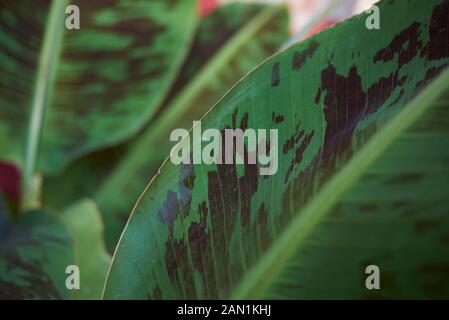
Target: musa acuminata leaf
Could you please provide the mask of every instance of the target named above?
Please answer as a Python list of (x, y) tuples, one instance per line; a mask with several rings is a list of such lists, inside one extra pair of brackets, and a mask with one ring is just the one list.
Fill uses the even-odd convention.
[[(18, 221), (13, 221), (2, 199), (0, 199), (0, 250), (0, 299), (100, 299), (107, 271), (110, 261), (110, 257), (105, 248), (103, 237), (103, 226), (100, 215), (94, 203), (90, 200), (85, 199), (75, 204), (66, 210), (63, 215), (58, 215), (42, 210), (33, 210), (19, 217)], [(66, 282), (72, 271), (67, 272), (67, 267), (75, 265), (79, 271), (78, 275), (79, 288), (71, 290), (67, 287)]]
[[(41, 0), (37, 1), (0, 1), (0, 117), (0, 157), (24, 166), (24, 185), (28, 184), (36, 169), (50, 174), (59, 171), (72, 160), (93, 150), (120, 142), (137, 132), (154, 113), (165, 94), (187, 50), (196, 22), (196, 2), (182, 0), (122, 1), (56, 0), (52, 1)], [(66, 8), (69, 4), (78, 6), (80, 13), (80, 29), (65, 30)]]
[(124, 145), (92, 154), (76, 162), (62, 174), (45, 180), (45, 199), (54, 206), (60, 207), (82, 196), (89, 196), (97, 192), (96, 198), (101, 211), (105, 215), (106, 237), (108, 246), (112, 251), (124, 226), (135, 201), (151, 177), (155, 174), (170, 150), (171, 145), (167, 138), (173, 129), (179, 127), (189, 128), (193, 120), (197, 120), (239, 80), (265, 58), (273, 54), (288, 38), (288, 12), (284, 6), (267, 6), (240, 4), (232, 4), (220, 8), (200, 22), (191, 50), (182, 67), (178, 77), (154, 120), (148, 124), (144, 131)]
[(65, 299), (70, 297), (71, 293), (66, 286), (66, 270), (67, 266), (76, 264), (72, 240), (62, 221), (54, 214), (43, 211), (34, 211), (20, 217), (20, 225), (10, 219), (11, 216), (1, 198), (0, 200), (0, 299)]
[[(175, 165), (168, 160), (140, 197), (115, 252), (104, 293), (104, 298), (248, 298), (265, 297), (288, 298), (313, 297), (447, 297), (447, 268), (448, 207), (449, 176), (447, 147), (448, 133), (447, 111), (448, 71), (437, 77), (449, 62), (448, 44), (449, 1), (435, 0), (427, 1), (380, 1), (381, 30), (369, 30), (364, 26), (367, 15), (363, 14), (291, 47), (266, 61), (243, 79), (202, 119), (202, 128), (279, 129), (279, 166), (276, 175), (259, 176), (259, 165)], [(385, 291), (367, 291), (362, 280), (367, 264), (378, 264)]]

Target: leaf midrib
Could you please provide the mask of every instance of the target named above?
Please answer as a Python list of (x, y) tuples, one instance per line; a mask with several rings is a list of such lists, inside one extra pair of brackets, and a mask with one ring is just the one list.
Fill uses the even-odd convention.
[(384, 127), (380, 129), (354, 157), (324, 185), (322, 189), (293, 219), (282, 233), (280, 237), (249, 271), (244, 277), (231, 295), (231, 299), (251, 299), (260, 298), (276, 277), (283, 269), (286, 263), (300, 247), (304, 239), (312, 232), (314, 228), (351, 185), (362, 175), (364, 170), (389, 146), (428, 109), (433, 105), (434, 100), (438, 98), (448, 86), (449, 80), (449, 69), (447, 69), (430, 84), (415, 98), (404, 106)]
[(44, 39), (38, 62), (38, 69), (35, 80), (33, 96), (26, 140), (26, 147), (24, 157), (24, 170), (22, 188), (22, 206), (25, 208), (33, 205), (36, 200), (31, 198), (33, 197), (33, 176), (35, 171), (40, 142), (42, 135), (42, 128), (48, 103), (50, 98), (60, 51), (63, 35), (65, 28), (64, 22), (65, 14), (65, 9), (70, 0), (54, 0), (50, 5), (50, 10), (45, 30)]

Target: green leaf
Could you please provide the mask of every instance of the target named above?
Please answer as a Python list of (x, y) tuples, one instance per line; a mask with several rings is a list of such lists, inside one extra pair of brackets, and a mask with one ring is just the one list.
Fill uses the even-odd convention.
[[(331, 209), (309, 207), (307, 217), (291, 228), (301, 240), (291, 259), (286, 265), (283, 274), (276, 277), (263, 292), (262, 298), (284, 299), (289, 298), (364, 298), (377, 299), (400, 298), (405, 299), (440, 298), (445, 299), (449, 294), (447, 245), (449, 238), (448, 194), (449, 180), (449, 151), (447, 147), (449, 122), (449, 73), (447, 68), (442, 77), (436, 80), (427, 91), (410, 103), (402, 113), (395, 117), (369, 145), (339, 173), (342, 177), (334, 179), (320, 194), (330, 200), (320, 202), (323, 207), (335, 203)], [(373, 264), (379, 266), (381, 290), (365, 290), (366, 267)], [(249, 296), (254, 296), (247, 290), (256, 291), (254, 283), (241, 290)], [(311, 231), (303, 230), (311, 227)], [(377, 157), (374, 161), (369, 158)], [(305, 208), (302, 213), (307, 214)]]
[[(171, 146), (168, 140), (169, 132), (176, 127), (190, 127), (192, 120), (200, 118), (214, 102), (220, 99), (232, 85), (265, 58), (273, 53), (288, 38), (288, 13), (284, 7), (270, 7), (255, 5), (232, 4), (221, 8), (201, 21), (190, 52), (157, 118), (150, 122), (146, 130), (126, 144), (93, 153), (70, 166), (62, 175), (46, 178), (44, 188), (46, 203), (56, 207), (61, 207), (83, 196), (90, 196), (97, 191), (100, 185), (105, 184), (98, 196), (101, 211), (105, 216), (107, 246), (113, 251), (135, 201), (145, 186), (149, 178), (156, 174)], [(139, 165), (128, 168), (125, 163), (134, 163), (139, 161)], [(113, 193), (121, 194), (116, 198), (109, 195)], [(157, 150), (157, 152), (148, 152), (148, 150)], [(111, 178), (106, 180), (112, 174)]]
[(289, 18), (287, 8), (283, 6), (267, 6), (236, 3), (221, 7), (201, 21), (191, 50), (162, 108), (167, 111), (159, 122), (158, 126), (174, 127), (167, 119), (176, 119), (183, 124), (190, 125), (189, 121), (183, 120), (187, 115), (189, 119), (198, 119), (239, 80), (249, 71), (254, 68), (268, 56), (272, 55), (288, 37)]
[(68, 265), (73, 265), (75, 260), (71, 238), (64, 225), (55, 215), (42, 211), (33, 211), (20, 217), (20, 225), (12, 221), (2, 201), (0, 201), (0, 299), (61, 299), (70, 297), (70, 292), (66, 288), (65, 283), (67, 275), (65, 272)]
[[(95, 197), (101, 209), (108, 216), (105, 220), (109, 244), (115, 245), (118, 237), (137, 197), (147, 182), (157, 171), (171, 147), (169, 140), (170, 132), (176, 128), (189, 128), (193, 120), (197, 120), (243, 76), (265, 58), (275, 52), (288, 36), (288, 13), (284, 6), (270, 6), (262, 9), (258, 6), (233, 5), (226, 6), (205, 20), (201, 26), (191, 53), (181, 72), (181, 76), (176, 83), (170, 96), (176, 96), (163, 106), (162, 114), (140, 135), (104, 182)], [(208, 62), (200, 63), (198, 59)]]
[(103, 223), (99, 212), (94, 202), (85, 198), (64, 211), (64, 219), (73, 237), (78, 258), (78, 265), (80, 272), (80, 289), (74, 291), (74, 298), (79, 299), (100, 299), (110, 261), (110, 257), (105, 248), (103, 237)]
[[(168, 160), (147, 187), (136, 205), (115, 252), (104, 293), (104, 298), (254, 298), (263, 297), (286, 298), (315, 297), (447, 297), (447, 241), (449, 230), (447, 192), (449, 186), (448, 153), (447, 149), (449, 70), (432, 82), (449, 62), (448, 43), (449, 1), (436, 0), (424, 1), (380, 1), (381, 30), (366, 30), (365, 13), (290, 48), (266, 61), (237, 84), (202, 120), (202, 132), (208, 128), (279, 129), (279, 164), (277, 173), (270, 176), (259, 176), (259, 165), (175, 165)], [(368, 291), (364, 286), (365, 268), (369, 263), (379, 265), (385, 291)]]
[[(9, 1), (0, 7), (0, 115), (3, 120), (0, 124), (0, 142), (1, 158), (24, 165), (24, 186), (28, 185), (36, 168), (47, 173), (57, 173), (72, 160), (101, 147), (118, 143), (136, 133), (155, 112), (166, 92), (185, 54), (196, 23), (196, 3), (192, 1), (177, 0), (131, 1), (110, 1), (106, 4), (85, 0), (24, 2), (20, 1)], [(76, 4), (80, 10), (80, 29), (65, 30), (66, 8), (67, 4)], [(26, 144), (26, 154), (21, 153)]]

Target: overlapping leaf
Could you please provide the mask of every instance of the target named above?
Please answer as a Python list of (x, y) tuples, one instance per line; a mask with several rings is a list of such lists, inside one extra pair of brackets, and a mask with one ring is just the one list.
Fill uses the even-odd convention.
[(70, 293), (65, 284), (67, 275), (65, 271), (67, 266), (76, 264), (72, 240), (63, 223), (53, 214), (42, 211), (35, 211), (29, 212), (21, 217), (19, 225), (12, 221), (2, 201), (0, 201), (0, 299), (61, 299), (70, 297)]
[[(447, 155), (443, 148), (447, 135), (447, 102), (440, 97), (447, 90), (448, 73), (431, 83), (449, 62), (448, 44), (449, 0), (425, 1), (381, 1), (382, 32), (365, 28), (365, 14), (322, 33), (271, 58), (237, 84), (202, 120), (202, 128), (279, 129), (279, 168), (274, 176), (259, 176), (259, 165), (173, 165), (169, 160), (146, 189), (135, 209), (116, 251), (105, 291), (105, 298), (128, 298), (327, 297), (331, 296), (362, 297), (367, 295), (362, 279), (365, 265), (377, 262), (386, 272), (386, 290), (378, 297), (447, 297), (448, 288), (438, 283), (447, 275), (447, 257), (443, 254), (448, 233), (447, 200), (448, 178)], [(413, 249), (420, 253), (413, 257)]]
[[(288, 16), (285, 6), (269, 6), (234, 4), (219, 9), (213, 14), (201, 21), (191, 51), (180, 72), (179, 76), (157, 116), (138, 137), (125, 145), (115, 148), (95, 153), (77, 163), (61, 176), (47, 179), (45, 189), (46, 197), (54, 206), (62, 206), (80, 196), (89, 196), (98, 191), (99, 186), (104, 183), (96, 198), (102, 211), (106, 216), (105, 221), (109, 248), (113, 250), (133, 205), (149, 179), (156, 173), (170, 149), (169, 136), (172, 129), (179, 127), (189, 128), (193, 120), (198, 119), (242, 77), (264, 59), (275, 52), (288, 36)], [(87, 182), (86, 172), (90, 172)]]
[[(135, 1), (56, 1), (40, 0), (36, 1), (1, 1), (0, 6), (0, 91), (0, 157), (20, 164), (24, 162), (23, 149), (28, 145), (26, 157), (38, 162), (38, 168), (47, 173), (54, 173), (82, 154), (123, 140), (136, 132), (153, 114), (164, 96), (186, 51), (195, 26), (196, 14), (196, 1), (175, 0)], [(66, 7), (69, 3), (77, 5), (80, 10), (80, 30), (65, 30)], [(36, 150), (39, 150), (39, 159), (34, 159)]]
[[(94, 203), (89, 200), (83, 200), (66, 210), (61, 216), (42, 210), (25, 211), (16, 221), (12, 221), (4, 201), (0, 201), (0, 299), (6, 299), (100, 299), (110, 259), (106, 251), (104, 243), (101, 217)], [(72, 265), (78, 266), (79, 272), (79, 289), (69, 290), (66, 286), (67, 277), (66, 268)]]
[(69, 208), (65, 211), (63, 217), (68, 229), (71, 233), (75, 244), (77, 260), (80, 271), (80, 289), (73, 292), (73, 297), (77, 299), (100, 299), (110, 261), (110, 257), (105, 248), (103, 230), (103, 223), (99, 212), (94, 202), (87, 199), (83, 199)]

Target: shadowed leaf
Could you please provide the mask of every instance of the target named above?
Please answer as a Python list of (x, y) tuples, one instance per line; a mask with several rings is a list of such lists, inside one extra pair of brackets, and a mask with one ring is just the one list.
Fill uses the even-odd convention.
[(33, 211), (21, 216), (20, 225), (13, 222), (2, 201), (0, 201), (0, 299), (63, 299), (70, 297), (70, 291), (65, 288), (66, 276), (65, 272), (67, 265), (76, 264), (70, 236), (63, 224), (55, 215), (42, 211)]

